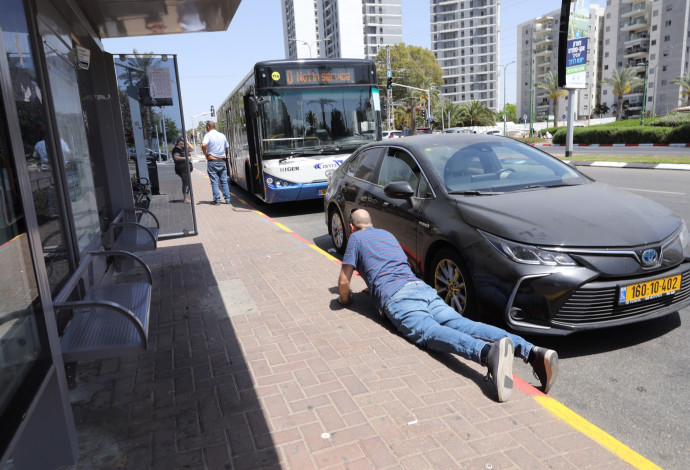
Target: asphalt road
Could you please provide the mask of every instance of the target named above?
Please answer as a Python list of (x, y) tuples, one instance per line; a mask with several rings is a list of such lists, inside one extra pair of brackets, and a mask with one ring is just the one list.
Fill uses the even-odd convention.
[[(690, 468), (690, 407), (687, 402), (690, 382), (690, 364), (687, 351), (690, 343), (690, 307), (663, 318), (618, 328), (574, 335), (563, 338), (528, 338), (534, 342), (557, 350), (561, 359), (561, 374), (551, 393), (554, 398), (638, 453), (667, 470)], [(690, 171), (649, 170), (579, 167), (584, 173), (602, 182), (640, 194), (665, 205), (690, 223)], [(258, 205), (258, 209), (331, 254), (336, 255), (327, 232), (322, 200), (305, 203), (272, 206)], [(534, 385), (538, 383), (532, 376), (530, 367), (516, 361), (515, 374)], [(235, 187), (234, 191), (249, 199), (245, 192)]]

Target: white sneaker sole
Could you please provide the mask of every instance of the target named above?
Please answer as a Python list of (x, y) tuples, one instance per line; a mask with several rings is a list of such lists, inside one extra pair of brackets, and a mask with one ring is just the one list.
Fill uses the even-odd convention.
[(499, 402), (504, 402), (508, 400), (512, 394), (513, 384), (513, 376), (512, 372), (513, 368), (514, 347), (511, 339), (506, 337), (501, 339), (499, 343), (500, 358), (495, 378), (496, 384), (496, 388)]
[(548, 393), (551, 387), (555, 381), (559, 373), (558, 358), (556, 351), (551, 350), (546, 353), (544, 357), (544, 363), (546, 371), (547, 377), (546, 384), (545, 382), (543, 393)]

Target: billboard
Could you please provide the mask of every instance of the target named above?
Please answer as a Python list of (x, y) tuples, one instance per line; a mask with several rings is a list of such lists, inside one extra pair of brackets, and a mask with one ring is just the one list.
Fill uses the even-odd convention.
[(559, 87), (569, 89), (583, 89), (587, 87), (587, 57), (589, 26), (590, 0), (562, 0), (561, 17), (559, 33), (558, 79)]

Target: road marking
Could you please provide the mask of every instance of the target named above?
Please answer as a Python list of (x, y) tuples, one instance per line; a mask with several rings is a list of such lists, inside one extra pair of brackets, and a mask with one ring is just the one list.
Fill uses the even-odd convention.
[[(581, 432), (637, 469), (646, 470), (663, 470), (658, 466), (645, 458), (571, 410), (553, 398), (544, 394), (517, 376), (514, 376), (514, 384), (517, 389), (533, 398), (544, 408), (552, 414)], [(255, 208), (253, 211), (285, 231), (291, 234), (331, 260), (341, 264), (341, 261), (315, 245), (298, 235), (288, 228)], [(247, 202), (237, 198), (244, 204), (251, 208)]]
[(631, 191), (645, 192), (654, 193), (666, 194), (679, 195), (684, 195), (687, 193), (679, 192), (662, 191), (656, 190), (649, 190), (633, 188), (629, 188), (621, 187), (620, 189)]

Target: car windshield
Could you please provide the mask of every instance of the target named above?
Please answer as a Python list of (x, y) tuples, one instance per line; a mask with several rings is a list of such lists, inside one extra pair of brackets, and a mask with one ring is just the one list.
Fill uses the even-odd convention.
[(476, 195), (540, 189), (549, 187), (584, 184), (592, 181), (563, 162), (528, 145), (509, 139), (498, 138), (494, 140), (488, 140), (453, 143), (441, 143), (424, 148), (424, 152), (439, 177), (445, 184), (448, 191), (453, 194), (461, 194)]
[(317, 89), (273, 89), (266, 95), (271, 100), (262, 104), (260, 116), (263, 158), (282, 158), (291, 154), (316, 154), (326, 152), (351, 151), (366, 143), (376, 140), (377, 130), (375, 107), (375, 90), (369, 86), (360, 87), (324, 87)]

